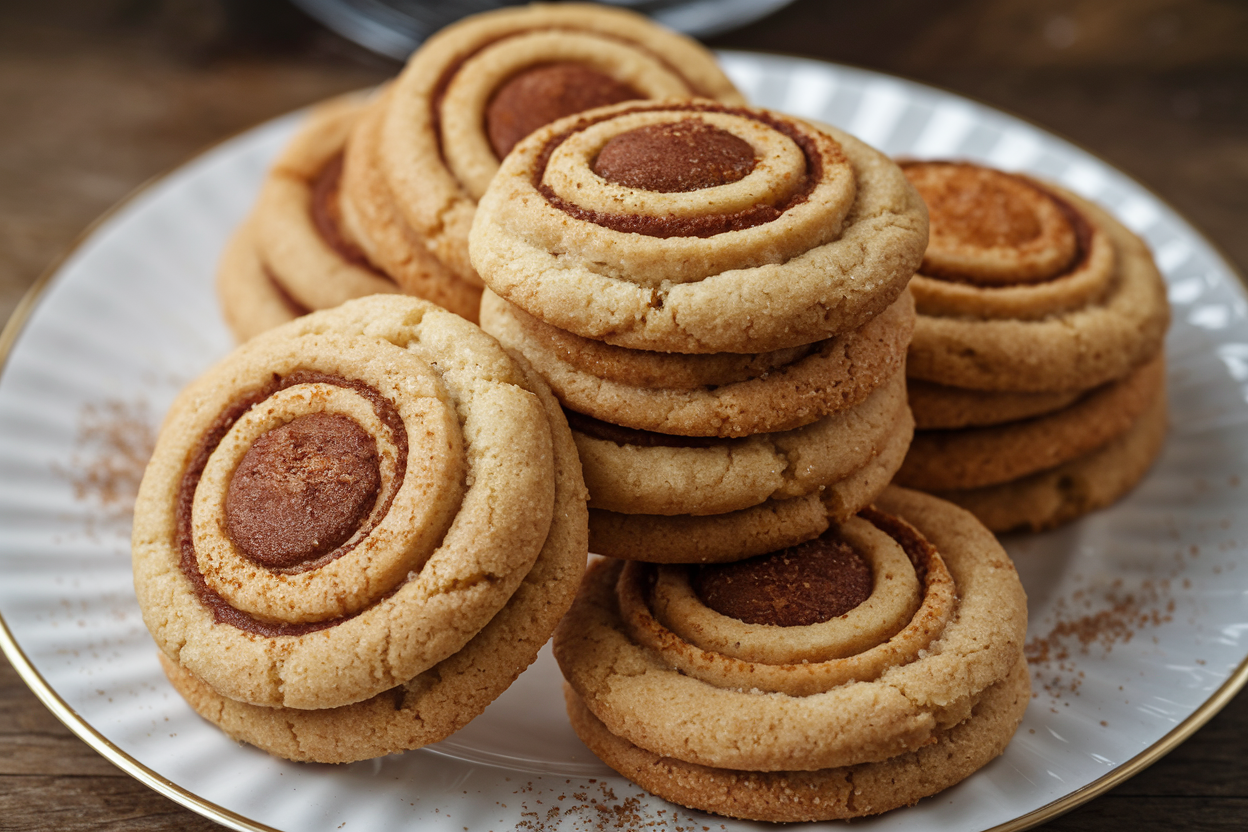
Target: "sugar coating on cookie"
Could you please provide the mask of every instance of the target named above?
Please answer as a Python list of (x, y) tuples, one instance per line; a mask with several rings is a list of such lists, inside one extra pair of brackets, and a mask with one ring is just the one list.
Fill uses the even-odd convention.
[[(913, 754), (949, 741), (952, 732), (976, 734), (991, 750), (938, 789), (966, 776), (1002, 750), (1020, 720), (1029, 686), (1021, 651), (1026, 629), (1026, 600), (1011, 562), (989, 531), (963, 510), (930, 496), (895, 488), (885, 492), (874, 508), (828, 532), (820, 541), (727, 566), (661, 566), (600, 562), (593, 564), (576, 602), (556, 633), (555, 653), (570, 688), (569, 710), (579, 734), (606, 762), (659, 794), (697, 808), (761, 820), (809, 820), (871, 813), (914, 802), (935, 790), (925, 778), (913, 778)], [(878, 765), (898, 773), (900, 798), (854, 813), (839, 800), (823, 806), (818, 793), (787, 792), (791, 815), (740, 806), (730, 811), (717, 801), (690, 797), (696, 790), (674, 787), (669, 778), (619, 766), (616, 750), (632, 747), (690, 774), (684, 786), (761, 773), (778, 789), (788, 775), (820, 783), (843, 782), (849, 766)], [(1001, 720), (983, 718), (1002, 698), (1010, 702)], [(583, 706), (610, 740), (584, 720)], [(809, 591), (824, 584), (837, 586), (835, 593)], [(871, 576), (869, 590), (862, 581), (864, 563)]]
[[(546, 389), (492, 339), (462, 318), (412, 297), (374, 296), (293, 321), (246, 343), (185, 390), (171, 408), (140, 490), (133, 541), (135, 583), (145, 621), (164, 653), (226, 698), (264, 706), (329, 708), (361, 701), (408, 680), (459, 651), (508, 602), (546, 544), (553, 520), (556, 475)], [(299, 521), (301, 514), (320, 518), (319, 524)]]
[(926, 212), (916, 193), (892, 161), (840, 131), (764, 110), (727, 106), (704, 100), (629, 102), (556, 122), (528, 137), (507, 157), (480, 203), (470, 239), (470, 254), (485, 283), (497, 294), (545, 323), (581, 336), (632, 349), (689, 353), (756, 353), (804, 345), (860, 328), (897, 298), (919, 264), (927, 237)]

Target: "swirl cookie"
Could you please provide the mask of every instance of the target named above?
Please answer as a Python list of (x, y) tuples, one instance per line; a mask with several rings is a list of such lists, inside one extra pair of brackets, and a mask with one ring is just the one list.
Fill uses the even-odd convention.
[(683, 353), (763, 353), (807, 345), (857, 330), (897, 300), (922, 258), (927, 226), (923, 204), (894, 163), (845, 133), (763, 110), (734, 107), (703, 100), (624, 103), (550, 124), (525, 139), (508, 155), (480, 202), (470, 237), (470, 254), (482, 278), (494, 293), (545, 323), (585, 338), (631, 349)]
[(257, 254), (252, 223), (248, 220), (238, 227), (227, 243), (218, 265), (216, 284), (218, 297), (226, 323), (237, 340), (241, 342), (311, 311), (297, 303), (274, 278)]
[[(902, 168), (928, 203), (931, 229), (927, 254), (911, 285), (919, 313), (907, 360), (911, 403), (919, 430), (897, 479), (900, 484), (937, 493), (971, 509), (994, 530), (1046, 528), (1111, 502), (1129, 490), (1148, 468), (1141, 454), (1157, 451), (1158, 408), (1165, 408), (1163, 340), (1170, 316), (1163, 281), (1144, 244), (1103, 210), (1052, 185), (974, 165), (943, 162), (908, 162)], [(1008, 507), (1009, 496), (1029, 495), (1030, 504)], [(1094, 460), (1113, 458), (1116, 463), (1093, 471)], [(1116, 454), (1108, 449), (1125, 443), (1132, 449)]]
[(931, 492), (971, 511), (993, 531), (1027, 530), (1038, 531), (1055, 527), (1112, 504), (1130, 491), (1141, 481), (1163, 449), (1168, 425), (1168, 410), (1164, 387), (1126, 431), (1102, 446), (1053, 467), (994, 485)]
[[(873, 501), (886, 488), (902, 464), (914, 430), (908, 407), (903, 406), (885, 430), (874, 453), (870, 438), (854, 436), (851, 447), (833, 453), (820, 439), (824, 427), (818, 424), (784, 437), (770, 436), (772, 460), (786, 468), (763, 480), (763, 485), (745, 480), (754, 487), (754, 497), (766, 492), (768, 485), (779, 483), (773, 494), (801, 496), (774, 496), (745, 508), (713, 514), (650, 514), (618, 512), (596, 507), (590, 509), (590, 547), (593, 552), (616, 558), (661, 563), (707, 563), (740, 560), (815, 538), (833, 525), (849, 518)], [(606, 467), (588, 476), (587, 481), (599, 476), (620, 492), (631, 485), (625, 478), (632, 470), (615, 471)], [(603, 447), (590, 444), (583, 433), (574, 432), (587, 470), (593, 468)], [(677, 469), (672, 474), (679, 482), (693, 481), (710, 500), (725, 501), (711, 483), (700, 483), (688, 472)], [(829, 470), (843, 470), (845, 460), (862, 454), (866, 461), (837, 479), (819, 482)], [(659, 476), (648, 470), (639, 479), (653, 483)], [(655, 488), (663, 495), (670, 495), (672, 490), (666, 483)], [(750, 492), (746, 486), (736, 486), (730, 493)], [(624, 493), (629, 498), (643, 491), (635, 489)], [(684, 494), (676, 499), (685, 508)], [(659, 501), (647, 495), (650, 505)]]
[(376, 263), (408, 293), (429, 299), (475, 322), (480, 301), (481, 288), (475, 276), (465, 277), (458, 275), (441, 260), (407, 224), (392, 197), (378, 161), (379, 131), (391, 93), (388, 89), (361, 115), (351, 134), (344, 153), (338, 203), (342, 225), (372, 262)]
[(756, 434), (738, 439), (703, 439), (625, 429), (569, 411), (568, 415), (580, 453), (593, 508), (625, 513), (672, 515), (712, 515), (739, 510), (771, 500), (798, 497), (821, 491), (853, 474), (879, 455), (909, 418), (903, 371), (898, 371), (857, 406), (837, 412), (796, 430)]
[(1126, 433), (1165, 393), (1165, 362), (1159, 355), (1121, 380), (1104, 386), (1068, 406), (1043, 416), (998, 425), (960, 430), (930, 430), (917, 433), (897, 478), (898, 484), (927, 491), (976, 488), (1008, 482), (1056, 466), (1096, 450)]
[[(660, 796), (693, 808), (754, 820), (803, 821), (856, 817), (913, 803), (968, 776), (1001, 752), (1015, 731), (1031, 694), (1023, 653), (1027, 603), (1012, 564), (991, 533), (966, 512), (931, 496), (890, 488), (870, 511), (801, 546), (725, 566), (662, 566), (604, 561), (592, 564), (573, 607), (555, 632), (555, 655), (566, 678), (569, 713), (576, 732), (607, 764)], [(939, 774), (924, 770), (937, 759)]]
[(533, 660), (572, 601), (584, 568), (586, 550), (584, 488), (579, 476), (575, 448), (559, 415), (558, 405), (539, 382), (531, 385), (551, 418), (555, 475), (554, 508), (549, 534), (532, 567), (500, 611), (459, 651), (404, 683), (356, 704), (313, 710), (252, 705), (224, 697), (185, 668), (161, 654), (162, 665), (172, 684), (197, 712), (236, 739), (287, 759), (326, 763), (344, 763), (404, 751), (440, 741), (465, 725), (504, 691)]
[(1159, 352), (1170, 319), (1164, 283), (1144, 243), (1101, 208), (1055, 186), (969, 164), (937, 162), (903, 163), (903, 169), (928, 204), (932, 238), (920, 269), (911, 284), (919, 315), (907, 362), (910, 377), (938, 384), (975, 390), (1043, 393), (1087, 390), (1121, 378)]
[(299, 306), (311, 310), (331, 308), (353, 298), (400, 290), (393, 280), (370, 261), (342, 225), (338, 201), (344, 145), (365, 104), (358, 97), (336, 98), (315, 108), (267, 172), (253, 212), (252, 225), (257, 255), (273, 278)]
[(705, 48), (634, 13), (585, 4), (560, 4), (508, 9), (472, 16), (442, 30), (422, 45), (393, 84), (386, 104), (361, 134), (359, 152), (349, 156), (344, 182), (349, 223), (386, 264), (405, 264), (414, 273), (421, 264), (443, 270), (469, 285), (481, 285), (468, 256), (467, 237), (477, 203), (502, 159), (519, 139), (550, 121), (599, 106), (635, 99), (700, 96), (737, 103), (743, 100)]
[[(543, 383), (474, 325), (425, 301), (401, 296), (374, 296), (306, 316), (247, 342), (181, 393), (167, 416), (137, 500), (132, 554), (136, 588), (145, 622), (166, 657), (223, 698), (266, 708), (331, 709), (368, 701), (450, 661), (473, 664), (488, 654), (455, 658), (507, 608), (528, 577), (576, 581), (576, 561), (585, 557), (583, 486), (564, 422)], [(533, 658), (488, 658), (515, 673)], [(546, 635), (535, 630), (516, 649), (539, 645)], [(553, 620), (522, 604), (524, 617)], [(552, 565), (534, 573), (544, 556)]]
[(739, 437), (794, 429), (857, 406), (902, 369), (914, 322), (913, 302), (905, 291), (890, 307), (855, 331), (814, 344), (762, 354), (729, 353), (686, 355), (627, 349), (580, 337), (542, 322), (486, 290), (481, 309), (482, 327), (509, 347), (522, 352), (550, 384), (566, 408), (627, 428), (687, 436)]

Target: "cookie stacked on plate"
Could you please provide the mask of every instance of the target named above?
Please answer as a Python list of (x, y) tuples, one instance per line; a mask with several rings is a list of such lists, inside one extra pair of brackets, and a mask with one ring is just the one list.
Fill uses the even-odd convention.
[(586, 497), (573, 442), (557, 402), (539, 377), (466, 320), (423, 300), (382, 294), (302, 317), (249, 340), (182, 392), (166, 418), (136, 503), (133, 539), (134, 583), (145, 622), (162, 652), (163, 665), (172, 683), (201, 715), (235, 737), (289, 759), (345, 763), (418, 747), (442, 739), (475, 717), (531, 663), (571, 601), (586, 563)]
[(1166, 428), (1165, 364), (1161, 348), (1170, 317), (1164, 284), (1145, 244), (1103, 209), (1050, 183), (966, 163), (908, 162), (902, 167), (928, 203), (931, 220), (930, 243), (920, 271), (911, 284), (919, 315), (908, 358), (909, 396), (919, 430), (897, 479), (900, 484), (938, 494), (969, 509), (994, 530), (1050, 528), (1113, 502), (1140, 480), (1161, 448)]
[(328, 308), (348, 298), (379, 292), (402, 292), (425, 298), (476, 321), (482, 283), (467, 256), (467, 235), (478, 200), (509, 149), (529, 132), (560, 117), (624, 100), (701, 96), (736, 104), (743, 100), (706, 49), (631, 12), (580, 4), (507, 9), (475, 16), (440, 31), (414, 54), (400, 76), (366, 102), (334, 103), (315, 112), (269, 173), (253, 216), (236, 234), (222, 262), (218, 283), (228, 322), (241, 338), (311, 310)]
[(964, 778), (1004, 750), (1031, 695), (1023, 654), (1027, 607), (1015, 570), (994, 537), (969, 513), (931, 496), (887, 488), (908, 447), (914, 425), (905, 398), (905, 355), (915, 319), (907, 284), (926, 246), (926, 211), (897, 165), (849, 135), (769, 111), (686, 100), (619, 104), (553, 123), (519, 143), (478, 205), (469, 251), (485, 283), (481, 326), (533, 362), (568, 412), (590, 492), (590, 549), (600, 555), (556, 634), (554, 651), (565, 677), (569, 716), (578, 735), (604, 761), (648, 790), (683, 805), (740, 818), (793, 821), (856, 817), (910, 804)]
[(486, 284), (481, 326), (529, 359), (551, 385), (569, 413), (591, 494), (591, 549), (620, 558), (675, 562), (740, 559), (798, 543), (853, 515), (885, 487), (904, 456), (912, 428), (904, 393), (904, 360), (915, 313), (905, 287), (922, 256), (927, 227), (923, 205), (894, 162), (844, 133), (764, 110), (687, 99), (619, 104), (548, 125), (511, 151), (479, 205), (469, 244), (473, 262)]
[(1011, 561), (992, 534), (968, 512), (929, 495), (889, 487), (870, 509), (814, 540), (774, 554), (728, 564), (678, 565), (600, 560), (591, 564), (576, 600), (555, 633), (554, 653), (565, 676), (569, 716), (578, 735), (601, 759), (641, 786), (673, 802), (733, 817), (788, 822), (861, 817), (912, 804), (966, 778), (1005, 750), (1030, 700), (1030, 676), (1023, 654), (1027, 618), (1025, 596)]

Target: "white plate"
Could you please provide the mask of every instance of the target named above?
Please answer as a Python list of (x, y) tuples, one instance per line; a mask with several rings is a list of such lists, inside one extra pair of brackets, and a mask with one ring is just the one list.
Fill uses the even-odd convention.
[[(132, 775), (198, 812), (240, 829), (326, 830), (413, 827), (441, 830), (596, 828), (602, 819), (655, 829), (682, 818), (716, 830), (756, 828), (674, 808), (644, 794), (598, 763), (573, 735), (562, 712), (557, 670), (548, 653), (475, 722), (437, 747), (340, 767), (292, 764), (233, 742), (196, 716), (166, 684), (133, 597), (128, 556), (128, 515), (110, 488), (136, 465), (117, 465), (123, 440), (155, 424), (178, 389), (231, 347), (212, 288), (215, 262), (227, 235), (251, 204), (264, 169), (297, 122), (292, 115), (261, 126), (205, 154), (135, 197), (99, 225), (18, 313), (0, 345), (13, 341), (0, 387), (0, 639), (10, 659), (44, 702), (82, 738)], [(1248, 518), (1239, 513), (1248, 485), (1248, 326), (1244, 290), (1230, 268), (1188, 224), (1132, 180), (1070, 144), (1008, 116), (946, 93), (878, 74), (809, 61), (726, 52), (725, 66), (749, 97), (763, 105), (838, 124), (888, 152), (922, 157), (971, 158), (1048, 177), (1107, 206), (1150, 243), (1169, 282), (1175, 318), (1168, 344), (1173, 429), (1162, 457), (1143, 484), (1116, 506), (1051, 534), (1008, 539), (1030, 597), (1032, 639), (1067, 630), (1068, 656), (1034, 664), (1037, 695), (1007, 753), (962, 784), (918, 805), (857, 826), (907, 830), (1025, 828), (1104, 790), (1187, 737), (1242, 686), (1248, 673), (1248, 567), (1237, 568), (1248, 543)]]

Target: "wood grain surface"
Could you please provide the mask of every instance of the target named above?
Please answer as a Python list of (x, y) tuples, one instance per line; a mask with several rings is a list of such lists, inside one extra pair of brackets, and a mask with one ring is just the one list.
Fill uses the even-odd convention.
[[(877, 69), (948, 89), (1013, 113), (1072, 140), (1150, 187), (1211, 239), (1243, 274), (1248, 266), (1248, 3), (1210, 0), (879, 0), (873, 3), (799, 0), (768, 18), (710, 41), (711, 46), (802, 55)], [(35, 280), (103, 210), (149, 179), (170, 170), (210, 144), (293, 108), (392, 77), (399, 65), (348, 43), (278, 0), (44, 0), (38, 3), (0, 3), (0, 319), (6, 319)], [(13, 667), (0, 658), (0, 830), (190, 830), (219, 828), (119, 772), (61, 725), (23, 684)], [(1245, 692), (1174, 752), (1132, 780), (1043, 827), (1047, 830), (1241, 830), (1248, 826), (1248, 696)]]

